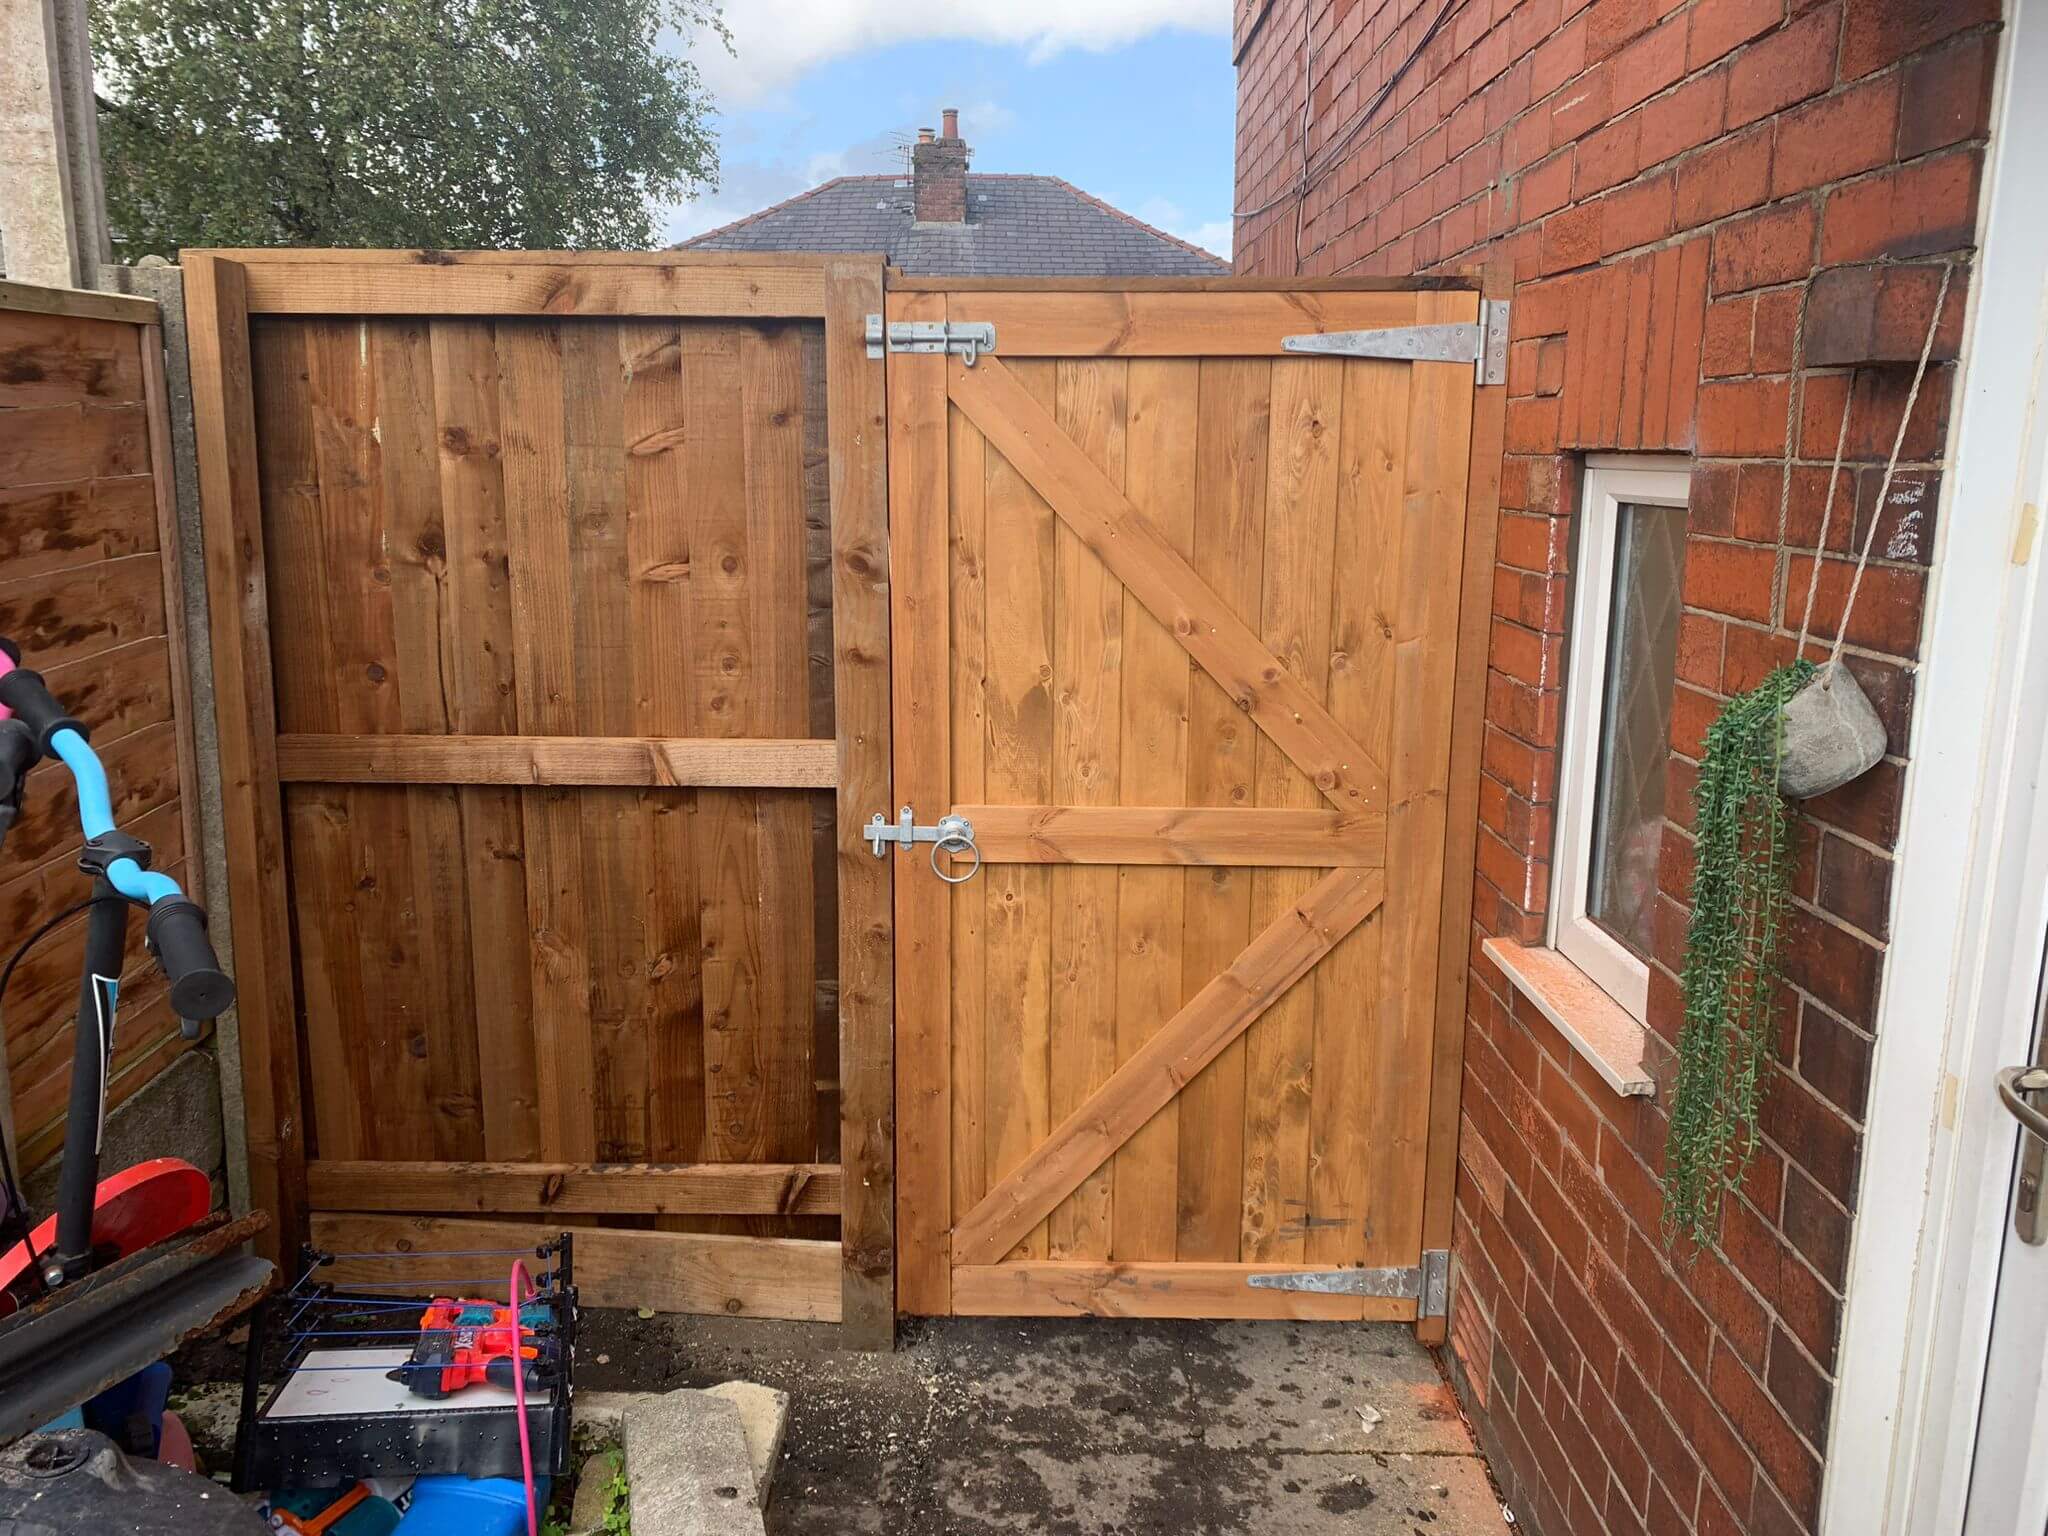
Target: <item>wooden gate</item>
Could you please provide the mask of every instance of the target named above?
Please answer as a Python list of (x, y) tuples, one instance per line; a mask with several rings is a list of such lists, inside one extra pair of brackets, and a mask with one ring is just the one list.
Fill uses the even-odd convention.
[(863, 316), (881, 307), (880, 259), (272, 251), (186, 254), (253, 1186), (284, 1231), (335, 1249), (478, 1248), (573, 1224), (584, 1294), (594, 1304), (839, 1319), (874, 1343), (892, 1329), (889, 874), (859, 840), (859, 819), (888, 795), (888, 658), (881, 365), (864, 355)]
[(1484, 581), (1465, 579), (1473, 365), (1288, 355), (1285, 335), (1475, 320), (1474, 291), (1314, 286), (901, 283), (888, 296), (891, 322), (993, 323), (994, 353), (976, 358), (893, 351), (888, 358), (897, 798), (926, 823), (949, 811), (971, 821), (985, 869), (950, 888), (925, 868), (927, 845), (897, 855), (899, 1300), (912, 1313), (1415, 1318), (1417, 1300), (1251, 1288), (1251, 1274), (1357, 1267), (1421, 1270), (1427, 1192), (1445, 1237), (1456, 1059), (1439, 1060), (1440, 934), (1463, 956), (1463, 923), (1445, 924), (1447, 862), (1446, 836), (1455, 694), (1473, 695), (1472, 667), (1459, 668), (1461, 614), (1483, 648)]

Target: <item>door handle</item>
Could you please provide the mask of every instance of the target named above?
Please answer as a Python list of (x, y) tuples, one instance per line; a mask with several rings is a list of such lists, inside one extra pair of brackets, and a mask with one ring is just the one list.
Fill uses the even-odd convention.
[(2023, 1066), (2001, 1069), (1995, 1076), (2000, 1099), (2025, 1130), (2014, 1205), (2015, 1232), (2025, 1242), (2038, 1246), (2048, 1241), (2048, 1212), (2044, 1212), (2042, 1199), (2044, 1167), (2048, 1167), (2048, 1116), (2029, 1102), (2027, 1095), (2048, 1091), (2048, 1066)]

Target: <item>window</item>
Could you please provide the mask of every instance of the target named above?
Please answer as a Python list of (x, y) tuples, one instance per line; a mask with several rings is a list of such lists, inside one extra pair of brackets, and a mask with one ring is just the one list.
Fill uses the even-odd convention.
[(1645, 1010), (1653, 932), (1684, 562), (1688, 469), (1681, 460), (1593, 458), (1588, 462), (1577, 542), (1551, 908), (1552, 945), (1640, 1020)]

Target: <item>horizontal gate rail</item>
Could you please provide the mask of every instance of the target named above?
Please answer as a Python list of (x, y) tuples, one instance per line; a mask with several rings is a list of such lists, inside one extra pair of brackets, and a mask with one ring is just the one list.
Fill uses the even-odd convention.
[(955, 809), (974, 828), (975, 846), (987, 863), (1102, 864), (1275, 867), (1376, 867), (1384, 862), (1385, 820), (1379, 813), (1277, 808), (1220, 808), (1116, 806), (1016, 806), (966, 805)]
[(519, 736), (503, 735), (368, 735), (284, 734), (277, 739), (278, 765), (281, 782), (570, 786), (683, 786), (833, 788), (838, 782), (837, 743), (830, 739), (761, 739)]
[(574, 1164), (570, 1163), (349, 1161), (315, 1160), (309, 1164), (309, 1192), (316, 1208), (339, 1211), (711, 1215), (839, 1215), (842, 1181), (839, 1165), (822, 1163)]

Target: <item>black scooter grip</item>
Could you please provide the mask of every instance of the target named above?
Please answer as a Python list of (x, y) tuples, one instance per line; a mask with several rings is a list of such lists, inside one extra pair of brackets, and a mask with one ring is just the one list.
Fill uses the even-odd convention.
[(87, 736), (85, 728), (67, 712), (48, 690), (40, 672), (17, 667), (0, 677), (0, 701), (35, 734), (39, 752), (53, 757), (51, 741), (57, 730), (70, 728), (83, 738)]
[(213, 1020), (234, 1002), (234, 984), (220, 967), (206, 931), (206, 917), (199, 905), (181, 897), (157, 902), (150, 908), (145, 937), (170, 983), (170, 998), (175, 1012), (184, 1021)]

